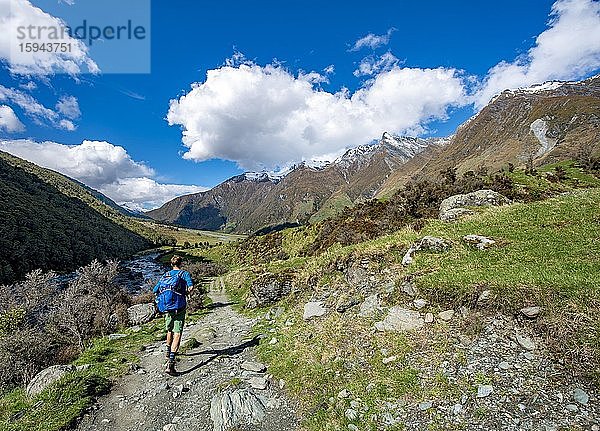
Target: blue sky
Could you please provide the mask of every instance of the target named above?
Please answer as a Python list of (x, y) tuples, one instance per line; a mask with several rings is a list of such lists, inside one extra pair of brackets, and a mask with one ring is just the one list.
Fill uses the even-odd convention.
[[(247, 169), (276, 169), (301, 159), (333, 157), (346, 147), (368, 142), (386, 131), (424, 136), (448, 136), (496, 92), (549, 79), (579, 79), (598, 72), (600, 65), (599, 4), (593, 0), (483, 2), (479, 1), (438, 1), (304, 2), (247, 1), (226, 2), (153, 1), (151, 12), (151, 72), (142, 74), (82, 73), (63, 74), (57, 69), (31, 73), (18, 71), (1, 48), (0, 97), (0, 130), (1, 148), (76, 177), (132, 207), (153, 207), (175, 194), (195, 191), (189, 188), (158, 188), (166, 184), (210, 187)], [(62, 18), (61, 11), (78, 6), (55, 0), (31, 1), (53, 17)], [(34, 114), (18, 96), (24, 94), (56, 114)], [(85, 141), (105, 143), (78, 148), (78, 157), (63, 147), (38, 148), (42, 141), (78, 147)], [(355, 126), (357, 112), (366, 112), (370, 119)], [(0, 0), (0, 14), (8, 2), (29, 3), (25, 0)], [(178, 101), (170, 114), (169, 101), (186, 95), (186, 100)], [(111, 161), (98, 165), (94, 160), (107, 154)], [(572, 38), (587, 39), (579, 46), (567, 43)], [(132, 178), (150, 179), (148, 183), (120, 181)], [(413, 89), (389, 93), (390, 86)], [(111, 157), (115, 147), (123, 147), (116, 159)], [(189, 91), (194, 82), (201, 83), (197, 92)], [(192, 137), (182, 143), (182, 129)], [(223, 65), (237, 53), (236, 61), (229, 60), (229, 71)], [(213, 78), (207, 80), (207, 71), (216, 71)], [(265, 96), (273, 88), (276, 98)], [(257, 86), (254, 93), (243, 86)]]

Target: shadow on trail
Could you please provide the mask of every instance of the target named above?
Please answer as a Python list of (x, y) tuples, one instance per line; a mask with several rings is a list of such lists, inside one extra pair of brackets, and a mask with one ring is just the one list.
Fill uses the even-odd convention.
[(237, 355), (249, 348), (257, 346), (262, 336), (258, 335), (253, 338), (239, 345), (222, 349), (213, 349), (192, 353), (181, 354), (180, 356), (187, 356), (189, 357), (203, 355), (212, 355), (211, 357), (187, 370), (178, 371), (177, 375), (184, 375), (194, 371), (208, 364), (221, 356), (232, 356)]
[(213, 302), (215, 303), (206, 304), (208, 305), (204, 306), (204, 309), (209, 310), (226, 307), (228, 306), (237, 304), (237, 302)]

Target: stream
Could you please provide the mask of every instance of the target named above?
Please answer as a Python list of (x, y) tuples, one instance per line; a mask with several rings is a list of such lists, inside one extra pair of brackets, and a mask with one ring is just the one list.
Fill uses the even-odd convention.
[(158, 280), (169, 268), (158, 260), (162, 253), (154, 251), (140, 253), (128, 260), (122, 261), (119, 266), (119, 275), (114, 280), (130, 294), (142, 293), (151, 289)]

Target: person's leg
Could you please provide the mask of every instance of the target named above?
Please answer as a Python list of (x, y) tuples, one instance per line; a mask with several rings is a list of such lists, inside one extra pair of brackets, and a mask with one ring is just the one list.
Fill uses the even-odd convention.
[(177, 332), (176, 332), (174, 333), (173, 334), (171, 348), (171, 352), (176, 353), (178, 352), (179, 344), (180, 346), (181, 337), (181, 333)]
[(168, 331), (167, 333), (166, 342), (166, 357), (169, 358), (171, 353), (174, 336), (172, 331)]
[(175, 374), (175, 357), (180, 345), (183, 329), (185, 318), (185, 309), (180, 311), (173, 316), (173, 334), (169, 361), (170, 365), (170, 372)]
[(166, 338), (166, 356), (169, 360), (172, 347), (173, 339), (173, 331), (175, 322), (174, 321), (174, 316), (172, 312), (167, 312), (164, 317), (165, 319), (165, 329), (167, 333)]

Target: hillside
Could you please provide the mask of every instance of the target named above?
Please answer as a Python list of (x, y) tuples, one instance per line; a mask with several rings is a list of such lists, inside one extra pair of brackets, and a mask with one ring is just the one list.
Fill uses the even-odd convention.
[(537, 165), (576, 158), (580, 152), (600, 153), (600, 75), (580, 82), (557, 82), (516, 90), (507, 90), (497, 96), (474, 117), (459, 127), (447, 146), (429, 149), (408, 162), (403, 168), (390, 175), (381, 187), (378, 196), (388, 196), (408, 181), (435, 176), (447, 168), (457, 168), (459, 173), (484, 168), (494, 171), (506, 166), (510, 163), (520, 167), (529, 161)]
[[(87, 191), (74, 183), (69, 183), (64, 177), (52, 176), (48, 182), (21, 167), (15, 158), (1, 154), (0, 161), (0, 192), (3, 202), (0, 208), (0, 217), (2, 221), (0, 228), (0, 283), (8, 283), (35, 269), (66, 271), (72, 270), (95, 259), (123, 258), (150, 246), (150, 241), (118, 224), (106, 217), (96, 209), (101, 205), (99, 201), (92, 204), (92, 198), (86, 196)], [(71, 196), (63, 192), (67, 187), (72, 194), (76, 193), (84, 199)], [(106, 205), (105, 212), (116, 211)]]
[[(600, 411), (598, 399), (600, 356), (597, 307), (600, 299), (595, 280), (600, 277), (597, 230), (600, 213), (599, 179), (564, 164), (567, 174), (557, 183), (548, 175), (528, 176), (517, 170), (512, 175), (530, 188), (529, 196), (542, 189), (557, 196), (534, 202), (521, 202), (480, 210), (464, 220), (452, 223), (429, 219), (419, 224), (418, 230), (409, 226), (349, 245), (332, 244), (318, 254), (308, 253), (319, 240), (319, 226), (301, 227), (253, 239), (235, 246), (211, 250), (205, 256), (229, 263), (232, 271), (223, 278), (233, 296), (242, 300), (248, 314), (263, 317), (255, 331), (268, 334), (259, 347), (259, 357), (266, 362), (275, 382), (282, 378), (288, 391), (300, 400), (307, 430), (361, 429), (548, 429), (590, 429)], [(408, 248), (427, 236), (440, 238), (447, 246), (415, 253), (413, 264), (402, 264)], [(463, 239), (474, 233), (496, 241), (489, 247), (480, 249)], [(572, 187), (577, 184), (592, 187), (584, 190)]]
[(320, 220), (338, 212), (345, 207), (372, 198), (386, 178), (411, 158), (429, 146), (443, 145), (445, 140), (394, 137), (386, 132), (378, 144), (363, 146), (351, 149), (332, 163), (298, 165), (285, 175), (276, 176), (265, 173), (248, 173), (234, 177), (208, 191), (174, 199), (160, 208), (146, 213), (156, 220), (200, 229), (221, 230), (243, 233), (250, 233), (267, 226)]

